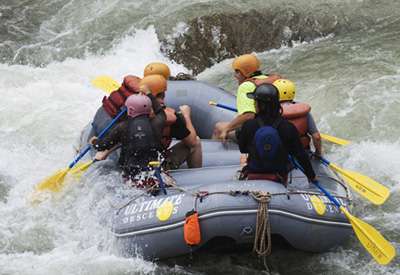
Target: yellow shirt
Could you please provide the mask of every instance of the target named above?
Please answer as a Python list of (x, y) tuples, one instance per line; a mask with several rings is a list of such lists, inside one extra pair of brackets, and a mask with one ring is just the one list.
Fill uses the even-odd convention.
[[(255, 105), (255, 101), (254, 100), (247, 97), (247, 93), (252, 93), (256, 88), (255, 84), (249, 81), (245, 81), (238, 87), (236, 99), (236, 105), (238, 112), (239, 115), (248, 112), (256, 113)], [(260, 75), (253, 78), (260, 79), (264, 79), (268, 77), (264, 75)]]

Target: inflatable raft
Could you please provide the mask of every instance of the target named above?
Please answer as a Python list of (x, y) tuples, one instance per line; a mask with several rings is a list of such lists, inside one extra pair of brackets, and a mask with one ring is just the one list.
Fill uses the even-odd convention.
[[(148, 259), (162, 259), (190, 253), (215, 241), (229, 242), (240, 245), (247, 244), (251, 245), (259, 235), (280, 236), (296, 249), (313, 252), (322, 252), (344, 243), (352, 233), (352, 228), (345, 216), (310, 182), (301, 171), (295, 169), (290, 172), (288, 186), (268, 180), (238, 180), (236, 176), (239, 169), (239, 152), (235, 144), (225, 145), (219, 142), (207, 140), (211, 137), (214, 124), (218, 121), (230, 121), (235, 114), (229, 111), (209, 106), (209, 101), (214, 100), (231, 106), (235, 106), (235, 97), (223, 90), (198, 81), (188, 80), (186, 81), (169, 81), (166, 99), (167, 105), (177, 109), (179, 105), (188, 104), (192, 110), (192, 121), (202, 140), (203, 152), (203, 168), (195, 169), (182, 169), (168, 172), (175, 187), (167, 188), (167, 194), (152, 195), (144, 194), (121, 202), (113, 214), (113, 224), (112, 231), (117, 240), (122, 253), (127, 256), (139, 253)], [(312, 164), (322, 186), (347, 207), (351, 204), (351, 195), (342, 179), (318, 161), (312, 159)], [(184, 240), (184, 227), (186, 214), (194, 209), (198, 213), (201, 235), (201, 243), (190, 247)], [(262, 232), (256, 233), (257, 219), (259, 224), (263, 221), (269, 223)], [(265, 214), (257, 216), (260, 205), (264, 207)], [(267, 203), (261, 204), (264, 199)]]

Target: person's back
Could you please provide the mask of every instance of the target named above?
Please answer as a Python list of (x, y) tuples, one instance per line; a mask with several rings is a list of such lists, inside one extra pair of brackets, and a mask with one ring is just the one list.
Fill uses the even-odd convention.
[(237, 133), (240, 152), (248, 154), (247, 165), (243, 170), (247, 173), (255, 173), (276, 174), (281, 181), (286, 177), (290, 167), (289, 154), (296, 158), (300, 164), (304, 169), (306, 174), (309, 179), (315, 178), (315, 174), (310, 163), (307, 155), (300, 141), (299, 135), (295, 126), (281, 116), (281, 110), (278, 91), (273, 85), (265, 84), (258, 87), (254, 93), (249, 94), (249, 97), (254, 98), (257, 104), (257, 117), (244, 123), (242, 129)]
[(134, 118), (129, 118), (122, 125), (126, 124), (122, 133), (121, 143), (122, 145), (119, 163), (121, 167), (126, 175), (137, 175), (143, 168), (148, 166), (149, 162), (158, 160), (161, 149), (160, 142), (157, 140), (148, 115), (141, 115)]
[(126, 178), (132, 179), (142, 170), (147, 167), (150, 161), (158, 160), (161, 145), (152, 126), (149, 116), (151, 112), (151, 101), (147, 96), (140, 94), (130, 95), (126, 101), (125, 104), (127, 108), (127, 119), (121, 122), (102, 140), (96, 141), (94, 145), (94, 148), (99, 151), (103, 151), (108, 150), (119, 144), (121, 145), (121, 152), (119, 160), (119, 164)]

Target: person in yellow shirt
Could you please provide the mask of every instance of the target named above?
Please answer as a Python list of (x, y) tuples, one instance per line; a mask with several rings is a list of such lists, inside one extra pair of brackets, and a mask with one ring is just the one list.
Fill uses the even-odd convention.
[(215, 125), (212, 138), (215, 139), (225, 140), (230, 139), (236, 141), (235, 130), (241, 127), (243, 123), (255, 117), (256, 112), (254, 99), (247, 98), (247, 94), (254, 92), (257, 86), (265, 83), (272, 84), (273, 82), (281, 77), (275, 74), (271, 75), (264, 75), (260, 70), (260, 60), (253, 54), (244, 54), (234, 59), (232, 66), (234, 73), (239, 85), (237, 92), (236, 99), (237, 116), (231, 122), (219, 122)]

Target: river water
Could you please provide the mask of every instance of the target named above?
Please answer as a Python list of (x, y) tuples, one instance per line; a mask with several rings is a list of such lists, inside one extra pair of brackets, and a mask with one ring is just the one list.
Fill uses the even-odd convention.
[[(142, 75), (143, 66), (152, 61), (157, 60), (167, 63), (174, 73), (191, 71), (169, 58), (161, 51), (161, 35), (180, 34), (182, 23), (212, 12), (227, 13), (247, 11), (252, 8), (265, 8), (288, 7), (300, 13), (334, 14), (338, 21), (346, 23), (332, 33), (307, 41), (293, 41), (292, 48), (283, 43), (281, 47), (256, 53), (262, 61), (264, 71), (281, 73), (297, 83), (297, 100), (309, 102), (321, 132), (349, 139), (353, 143), (346, 147), (324, 146), (327, 158), (343, 167), (368, 175), (391, 188), (391, 197), (384, 205), (376, 207), (355, 195), (354, 215), (374, 226), (399, 249), (400, 245), (400, 184), (400, 122), (398, 118), (400, 99), (400, 21), (400, 4), (395, 1), (360, 0), (356, 1), (206, 1), (150, 1), (94, 0), (83, 1), (67, 0), (5, 0), (0, 2), (0, 92), (2, 98), (0, 108), (0, 274), (220, 274), (229, 272), (235, 274), (257, 274), (264, 271), (259, 261), (250, 253), (208, 254), (182, 260), (153, 263), (139, 258), (125, 258), (118, 256), (104, 215), (109, 208), (110, 196), (107, 191), (118, 186), (118, 175), (92, 172), (79, 183), (73, 181), (58, 198), (47, 201), (37, 208), (26, 201), (33, 188), (42, 179), (68, 164), (74, 155), (73, 145), (79, 137), (81, 129), (90, 121), (101, 102), (103, 93), (91, 86), (90, 80), (99, 75), (107, 74), (119, 81), (126, 73)], [(397, 256), (390, 265), (382, 267), (376, 264), (354, 236), (345, 246), (320, 254), (310, 254), (288, 249), (276, 249), (270, 260), (274, 274), (400, 274), (400, 261)], [(226, 59), (208, 68), (196, 77), (234, 92), (236, 87), (230, 66), (232, 59)]]

